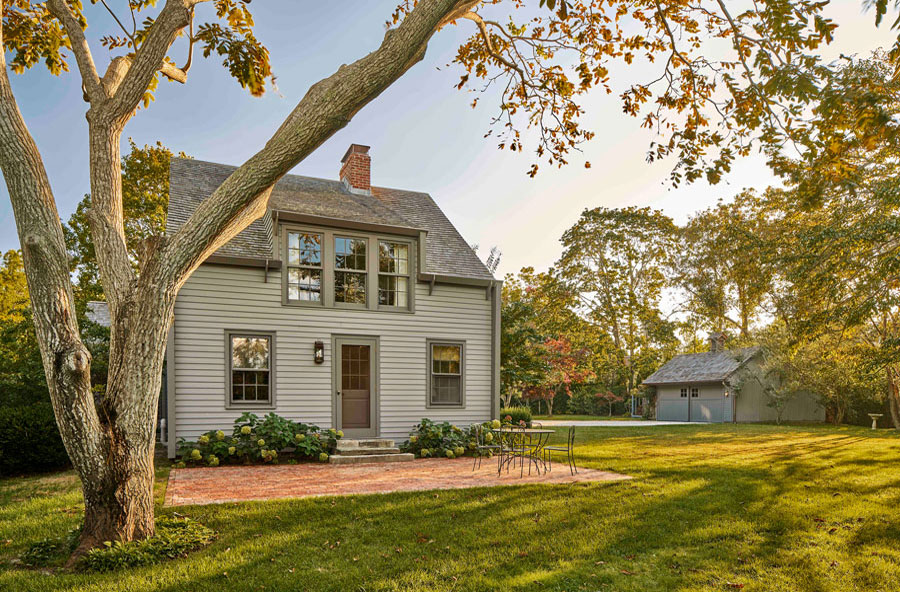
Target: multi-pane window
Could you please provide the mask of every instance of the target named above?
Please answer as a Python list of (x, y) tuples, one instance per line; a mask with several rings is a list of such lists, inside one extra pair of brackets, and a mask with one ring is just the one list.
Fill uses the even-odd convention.
[(390, 306), (404, 308), (408, 307), (409, 285), (409, 244), (386, 241), (379, 241), (379, 251), (378, 304), (384, 306)]
[(359, 238), (351, 238), (335, 237), (335, 264), (334, 287), (335, 302), (339, 303), (366, 304), (367, 263), (367, 240)]
[(691, 398), (698, 398), (699, 396), (699, 389), (700, 388), (694, 387), (692, 388), (691, 389)]
[(229, 347), (230, 381), (230, 400), (232, 404), (270, 404), (272, 400), (272, 379), (271, 375), (272, 335), (229, 334), (228, 339)]
[(436, 406), (449, 405), (461, 406), (463, 402), (462, 366), (463, 362), (463, 344), (443, 343), (429, 343), (430, 381), (430, 404)]
[(689, 397), (688, 396), (688, 389), (686, 388), (681, 388), (680, 391), (680, 397), (685, 398)]
[(287, 268), (288, 277), (287, 282), (288, 300), (300, 301), (322, 302), (322, 234), (299, 232), (289, 232), (287, 240)]

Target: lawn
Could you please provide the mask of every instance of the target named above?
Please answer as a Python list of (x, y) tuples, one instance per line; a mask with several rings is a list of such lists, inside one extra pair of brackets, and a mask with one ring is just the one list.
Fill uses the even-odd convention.
[[(583, 428), (577, 434), (578, 465), (632, 474), (636, 479), (620, 483), (514, 487), (342, 497), (177, 508), (178, 512), (199, 520), (221, 533), (218, 540), (206, 549), (162, 565), (109, 574), (48, 575), (6, 566), (0, 569), (0, 590), (209, 591), (305, 590), (366, 591), (388, 590), (713, 591), (860, 591), (897, 590), (900, 585), (900, 503), (900, 437), (891, 431), (874, 432), (858, 427), (705, 425), (631, 428)], [(0, 559), (6, 563), (39, 538), (62, 535), (78, 523), (80, 498), (75, 480), (69, 473), (43, 477), (0, 481)]]
[(544, 415), (535, 415), (533, 419), (537, 421), (555, 420), (562, 421), (605, 421), (609, 420), (618, 421), (642, 421), (642, 418), (638, 417), (624, 416), (590, 415), (556, 414), (552, 416)]

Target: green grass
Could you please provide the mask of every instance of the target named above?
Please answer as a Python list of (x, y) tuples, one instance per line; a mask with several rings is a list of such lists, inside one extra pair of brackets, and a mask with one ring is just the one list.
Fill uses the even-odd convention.
[(542, 485), (185, 507), (176, 510), (213, 528), (221, 535), (212, 545), (187, 557), (155, 566), (105, 574), (44, 574), (5, 565), (41, 537), (60, 536), (78, 523), (80, 494), (71, 474), (0, 481), (0, 590), (181, 591), (333, 590), (338, 591), (416, 590), (685, 591), (785, 591), (860, 591), (897, 590), (900, 585), (900, 436), (890, 431), (873, 432), (859, 427), (707, 425), (651, 428), (585, 428), (577, 430), (578, 465), (632, 474), (635, 480), (608, 484)]
[(555, 420), (564, 421), (562, 420), (569, 421), (575, 420), (580, 421), (605, 421), (609, 420), (622, 421), (642, 421), (642, 418), (636, 418), (628, 416), (588, 415), (560, 414), (556, 414), (552, 416), (544, 415), (536, 415), (532, 418), (537, 421)]

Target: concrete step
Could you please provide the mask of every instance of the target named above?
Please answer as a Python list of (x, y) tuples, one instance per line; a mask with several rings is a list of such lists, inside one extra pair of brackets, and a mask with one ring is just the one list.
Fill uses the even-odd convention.
[(415, 455), (411, 453), (397, 453), (393, 454), (378, 454), (356, 455), (333, 455), (329, 457), (330, 464), (344, 465), (348, 465), (374, 463), (403, 462), (412, 461), (415, 459)]
[(388, 447), (348, 447), (338, 446), (335, 451), (335, 455), (350, 456), (375, 455), (396, 454), (400, 454), (400, 449), (395, 447), (386, 448)]
[(341, 439), (339, 442), (339, 447), (344, 449), (353, 448), (394, 448), (395, 444), (393, 440), (380, 438), (372, 438), (368, 439)]

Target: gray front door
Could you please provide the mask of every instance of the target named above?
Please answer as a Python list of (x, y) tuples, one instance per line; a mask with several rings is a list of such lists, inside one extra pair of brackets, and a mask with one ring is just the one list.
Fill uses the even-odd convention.
[(343, 430), (345, 437), (359, 438), (377, 436), (377, 363), (376, 340), (371, 338), (358, 338), (342, 337), (335, 340), (334, 358), (336, 394), (335, 408), (337, 428)]

